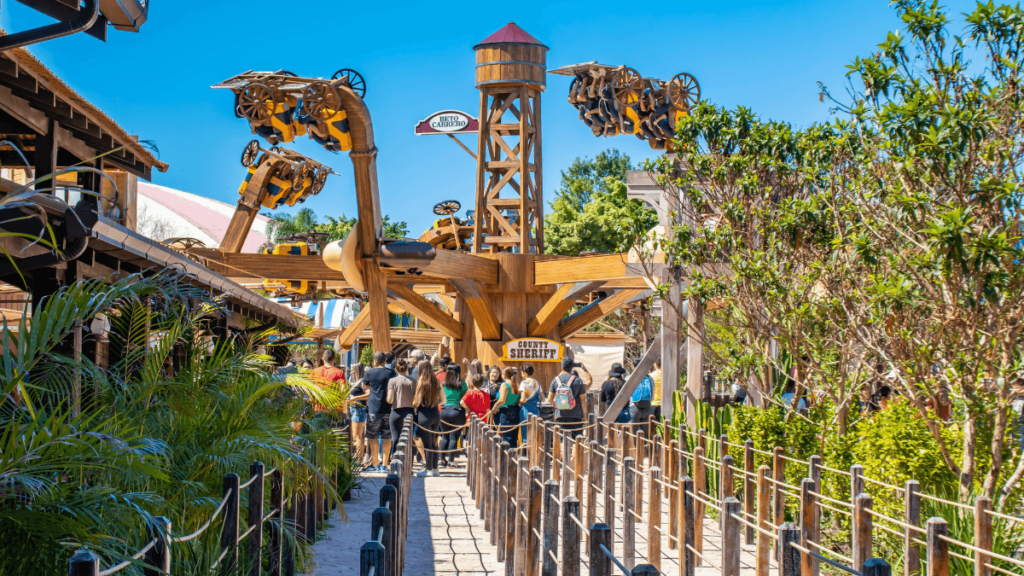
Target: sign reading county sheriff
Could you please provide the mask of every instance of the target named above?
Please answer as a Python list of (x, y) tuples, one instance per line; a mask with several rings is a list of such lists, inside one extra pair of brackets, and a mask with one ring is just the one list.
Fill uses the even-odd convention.
[(503, 346), (503, 355), (501, 361), (548, 362), (560, 362), (563, 357), (563, 346), (554, 341), (540, 338), (523, 338), (510, 341)]
[(414, 133), (417, 135), (446, 134), (476, 133), (480, 130), (478, 120), (462, 112), (454, 110), (445, 110), (433, 114), (416, 125)]

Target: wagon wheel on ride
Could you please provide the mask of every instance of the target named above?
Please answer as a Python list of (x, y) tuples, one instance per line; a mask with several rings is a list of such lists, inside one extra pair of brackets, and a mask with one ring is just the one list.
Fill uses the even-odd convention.
[(455, 200), (446, 200), (436, 204), (433, 208), (434, 214), (441, 216), (448, 216), (454, 214), (461, 209), (461, 204)]
[(329, 171), (328, 169), (321, 167), (316, 170), (310, 192), (314, 195), (318, 194), (324, 188)]
[(245, 167), (251, 166), (258, 156), (260, 151), (259, 141), (255, 140), (250, 141), (243, 151), (241, 158), (241, 164)]
[(366, 83), (363, 77), (356, 71), (352, 69), (339, 69), (330, 79), (335, 80), (343, 77), (347, 77), (345, 84), (362, 99), (365, 99), (366, 89)]
[(303, 187), (305, 179), (309, 173), (309, 165), (305, 162), (301, 162), (293, 168), (291, 183), (292, 189), (299, 190)]
[(327, 120), (334, 116), (342, 108), (341, 97), (336, 88), (328, 83), (323, 81), (315, 81), (306, 86), (303, 92), (303, 106), (305, 111), (309, 116), (322, 120)]
[(643, 79), (637, 71), (628, 67), (623, 67), (615, 71), (612, 82), (612, 89), (613, 95), (617, 103), (623, 107), (633, 106), (638, 102), (643, 94), (644, 86)]
[(667, 97), (670, 104), (677, 110), (686, 112), (700, 100), (700, 86), (696, 79), (690, 74), (684, 72), (676, 75), (670, 81), (667, 88)]
[(239, 100), (239, 112), (252, 122), (262, 124), (268, 121), (277, 107), (278, 102), (273, 90), (264, 83), (253, 83), (247, 85), (241, 93)]

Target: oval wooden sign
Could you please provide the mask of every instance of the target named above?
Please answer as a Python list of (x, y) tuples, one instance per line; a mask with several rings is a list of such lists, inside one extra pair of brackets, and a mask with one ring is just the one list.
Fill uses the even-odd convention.
[(418, 123), (415, 128), (415, 135), (446, 134), (477, 133), (479, 129), (478, 120), (465, 113), (455, 110), (445, 110), (433, 114)]
[(563, 359), (564, 347), (557, 342), (542, 338), (523, 338), (510, 341), (502, 346), (502, 354), (501, 361), (529, 362), (559, 362)]

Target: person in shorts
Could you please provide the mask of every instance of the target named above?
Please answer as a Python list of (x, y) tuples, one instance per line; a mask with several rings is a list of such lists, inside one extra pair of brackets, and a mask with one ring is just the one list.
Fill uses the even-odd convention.
[(562, 372), (552, 380), (549, 388), (547, 402), (555, 405), (555, 422), (564, 430), (570, 431), (573, 437), (579, 436), (583, 433), (585, 424), (586, 398), (586, 386), (574, 368), (582, 368), (582, 364), (574, 363), (572, 358), (565, 357), (562, 362)]
[(350, 369), (350, 380), (355, 383), (350, 390), (347, 398), (349, 414), (352, 428), (351, 432), (355, 445), (354, 462), (362, 463), (365, 450), (365, 425), (367, 421), (367, 413), (366, 402), (369, 396), (368, 392), (363, 386), (362, 366), (357, 364)]
[[(367, 372), (363, 378), (363, 387), (368, 390), (367, 411), (368, 415), (364, 437), (368, 442), (368, 448), (371, 458), (371, 465), (370, 470), (385, 471), (390, 461), (391, 433), (389, 420), (392, 409), (391, 404), (387, 402), (387, 388), (389, 381), (398, 374), (385, 367), (385, 354), (379, 351), (374, 353), (373, 359), (375, 367)], [(383, 450), (383, 465), (378, 465), (378, 450), (380, 446)]]

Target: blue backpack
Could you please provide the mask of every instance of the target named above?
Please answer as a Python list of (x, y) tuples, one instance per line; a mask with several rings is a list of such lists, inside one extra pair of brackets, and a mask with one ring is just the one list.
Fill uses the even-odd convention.
[(631, 400), (634, 402), (651, 402), (653, 395), (653, 383), (649, 376), (645, 376), (631, 396)]

